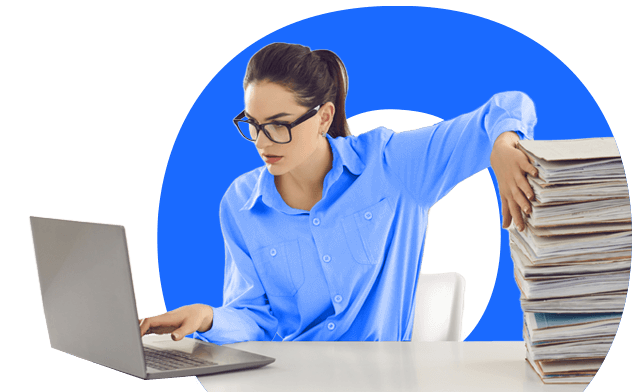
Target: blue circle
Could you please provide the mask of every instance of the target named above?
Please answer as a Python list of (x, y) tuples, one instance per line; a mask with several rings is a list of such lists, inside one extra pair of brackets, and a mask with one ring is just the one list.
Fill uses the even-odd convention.
[[(529, 38), (500, 24), (475, 16), (453, 11), (421, 7), (370, 7), (334, 12), (299, 21), (272, 33), (251, 45), (230, 61), (208, 84), (192, 107), (175, 141), (165, 173), (158, 216), (158, 251), (160, 276), (167, 311), (192, 303), (205, 303), (216, 307), (222, 305), (224, 266), (224, 245), (219, 222), (219, 207), (222, 196), (235, 178), (263, 164), (253, 146), (239, 135), (231, 120), (244, 108), (242, 81), (249, 58), (262, 47), (273, 42), (299, 43), (314, 49), (330, 49), (343, 59), (349, 73), (349, 92), (346, 105), (347, 117), (374, 110), (395, 109), (425, 112), (446, 120), (474, 110), (483, 104), (495, 93), (516, 90), (526, 93), (534, 102), (538, 118), (534, 136), (537, 140), (611, 137), (612, 133), (601, 111), (583, 84), (558, 58)], [(466, 340), (501, 341), (522, 340), (522, 313), (510, 255), (508, 233), (502, 229), (499, 269), (491, 299), (480, 322)], [(495, 175), (490, 170), (499, 204)]]

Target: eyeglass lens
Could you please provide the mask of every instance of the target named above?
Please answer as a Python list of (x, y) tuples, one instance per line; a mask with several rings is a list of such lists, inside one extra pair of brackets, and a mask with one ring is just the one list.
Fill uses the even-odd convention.
[[(277, 124), (266, 124), (263, 129), (273, 141), (278, 142), (289, 142), (289, 132), (286, 126)], [(245, 137), (249, 138), (251, 140), (257, 140), (258, 132), (257, 127), (250, 123), (241, 121), (238, 122), (238, 126)]]

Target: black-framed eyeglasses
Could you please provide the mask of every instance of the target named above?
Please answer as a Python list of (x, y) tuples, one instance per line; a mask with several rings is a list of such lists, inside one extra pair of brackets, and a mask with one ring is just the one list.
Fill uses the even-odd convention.
[(262, 124), (258, 124), (254, 121), (247, 118), (244, 110), (237, 116), (235, 117), (233, 121), (241, 135), (246, 139), (254, 142), (257, 140), (259, 132), (263, 131), (266, 136), (272, 141), (279, 144), (284, 144), (288, 143), (292, 140), (291, 129), (296, 126), (313, 117), (319, 110), (323, 103), (311, 109), (303, 115), (291, 123), (283, 123), (277, 122)]

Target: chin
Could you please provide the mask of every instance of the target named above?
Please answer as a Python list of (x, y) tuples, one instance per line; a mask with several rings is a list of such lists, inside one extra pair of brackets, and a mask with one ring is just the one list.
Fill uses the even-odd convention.
[(266, 164), (267, 169), (271, 175), (272, 174), (274, 176), (278, 176), (286, 173), (287, 171), (286, 169), (277, 165)]

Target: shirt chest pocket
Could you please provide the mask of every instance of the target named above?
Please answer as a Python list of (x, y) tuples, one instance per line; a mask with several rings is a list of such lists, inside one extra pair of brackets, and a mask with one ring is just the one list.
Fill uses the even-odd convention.
[(275, 296), (282, 297), (295, 295), (304, 282), (304, 276), (302, 263), (300, 255), (300, 249), (298, 240), (293, 240), (280, 243), (258, 249), (255, 265), (257, 271), (259, 275), (266, 293), (268, 297)]
[(355, 261), (361, 264), (378, 264), (384, 257), (384, 249), (393, 219), (392, 209), (390, 208), (388, 199), (384, 199), (374, 204), (342, 219), (342, 224), (349, 249)]

